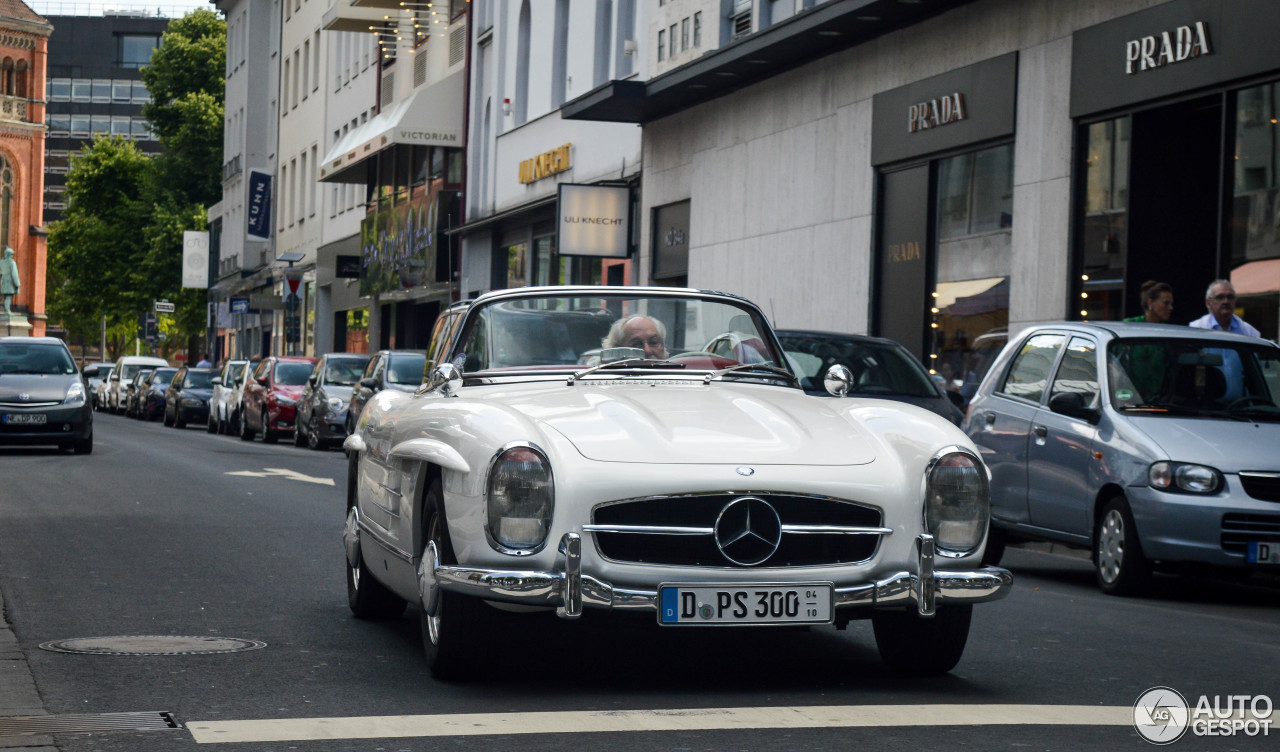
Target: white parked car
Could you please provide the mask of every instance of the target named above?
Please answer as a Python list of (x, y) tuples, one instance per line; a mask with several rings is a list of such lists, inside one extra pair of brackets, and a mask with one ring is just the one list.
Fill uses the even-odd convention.
[[(760, 309), (743, 299), (719, 293), (665, 288), (561, 287), (506, 290), (482, 295), (469, 307), (446, 356), (414, 394), (384, 390), (371, 398), (350, 438), (346, 530), (349, 608), (360, 618), (398, 617), (409, 602), (420, 608), (427, 664), (439, 676), (466, 674), (478, 653), (493, 649), (494, 603), (555, 610), (566, 619), (597, 609), (648, 611), (663, 628), (831, 624), (841, 629), (850, 619), (871, 618), (879, 651), (889, 666), (915, 673), (945, 673), (960, 660), (968, 635), (972, 604), (1003, 598), (1012, 584), (1009, 571), (980, 564), (988, 522), (988, 473), (973, 445), (951, 422), (916, 406), (876, 399), (814, 399), (801, 389)], [(758, 342), (762, 361), (745, 364), (701, 349), (727, 331)], [(842, 396), (851, 376), (836, 366), (826, 381)], [(583, 365), (583, 354), (599, 349), (599, 361)]]
[(150, 356), (121, 356), (116, 362), (112, 369), (108, 378), (106, 392), (106, 407), (111, 413), (120, 414), (124, 413), (127, 406), (128, 396), (128, 386), (138, 372), (143, 369), (153, 369), (157, 367), (168, 367), (168, 362), (162, 358)]
[(239, 404), (240, 388), (242, 388), (242, 379), (248, 360), (227, 360), (214, 381), (210, 402), (208, 432), (227, 434), (232, 432), (233, 427), (231, 422), (235, 407)]

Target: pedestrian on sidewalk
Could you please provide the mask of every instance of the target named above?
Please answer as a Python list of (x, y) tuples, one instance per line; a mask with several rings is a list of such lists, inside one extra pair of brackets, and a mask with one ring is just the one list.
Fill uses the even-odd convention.
[(1193, 321), (1188, 325), (1198, 328), (1238, 333), (1254, 337), (1261, 337), (1260, 331), (1242, 319), (1234, 313), (1237, 295), (1232, 283), (1226, 279), (1219, 279), (1211, 283), (1206, 292), (1206, 307), (1209, 313)]
[(1128, 322), (1163, 323), (1170, 323), (1173, 310), (1173, 297), (1171, 288), (1167, 283), (1154, 280), (1148, 280), (1141, 285), (1140, 292), (1140, 300), (1143, 310), (1142, 314), (1124, 319)]

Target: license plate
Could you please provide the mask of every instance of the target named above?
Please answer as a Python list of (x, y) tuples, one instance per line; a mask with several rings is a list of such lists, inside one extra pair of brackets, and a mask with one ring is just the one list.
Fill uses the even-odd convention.
[(802, 583), (798, 584), (727, 585), (719, 584), (664, 584), (659, 586), (659, 624), (671, 626), (721, 625), (730, 624), (823, 624), (832, 622), (833, 600), (833, 585), (829, 583)]
[(36, 413), (34, 414), (4, 414), (0, 418), (5, 424), (18, 425), (28, 425), (45, 424), (47, 420), (47, 415)]
[(1264, 542), (1249, 542), (1248, 547), (1247, 562), (1257, 564), (1280, 564), (1280, 543)]

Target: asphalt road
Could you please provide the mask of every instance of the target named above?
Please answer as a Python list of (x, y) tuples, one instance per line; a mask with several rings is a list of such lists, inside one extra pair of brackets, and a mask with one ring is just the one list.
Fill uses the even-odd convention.
[[(1263, 694), (1280, 701), (1280, 587), (1215, 579), (1161, 577), (1151, 598), (1120, 599), (1098, 593), (1086, 560), (1046, 553), (1012, 549), (1004, 562), (1015, 572), (1015, 591), (1003, 602), (977, 606), (966, 656), (949, 676), (927, 679), (896, 676), (880, 666), (869, 624), (855, 623), (847, 630), (661, 630), (649, 618), (617, 618), (589, 611), (576, 623), (538, 616), (505, 619), (505, 634), (469, 683), (445, 684), (432, 679), (422, 662), (418, 615), (413, 608), (393, 623), (354, 620), (346, 606), (341, 535), (345, 473), (344, 455), (207, 435), (201, 427), (179, 430), (98, 414), (94, 454), (81, 457), (44, 449), (0, 448), (0, 590), (21, 658), (33, 677), (42, 712), (54, 716), (168, 712), (181, 728), (5, 737), (0, 717), (0, 747), (51, 744), (62, 750), (336, 750), (657, 750), (1052, 749), (1127, 750), (1148, 748), (1128, 721), (1135, 700), (1150, 687), (1168, 686), (1189, 697)], [(81, 655), (41, 649), (46, 641), (148, 635), (235, 638), (266, 643), (261, 649), (209, 655)], [(1270, 737), (1182, 738), (1171, 750), (1275, 749), (1280, 727)], [(0, 682), (13, 682), (18, 661), (1, 662)]]

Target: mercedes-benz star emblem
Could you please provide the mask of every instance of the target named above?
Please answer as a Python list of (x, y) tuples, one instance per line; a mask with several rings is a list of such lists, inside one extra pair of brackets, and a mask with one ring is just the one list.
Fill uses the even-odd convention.
[(732, 500), (722, 509), (715, 522), (714, 533), (717, 546), (726, 559), (738, 565), (753, 566), (768, 560), (777, 550), (781, 540), (782, 526), (778, 513), (769, 503), (757, 497), (745, 496)]
[(752, 476), (755, 472), (753, 468), (748, 466), (740, 466), (736, 468), (737, 474), (746, 477)]

